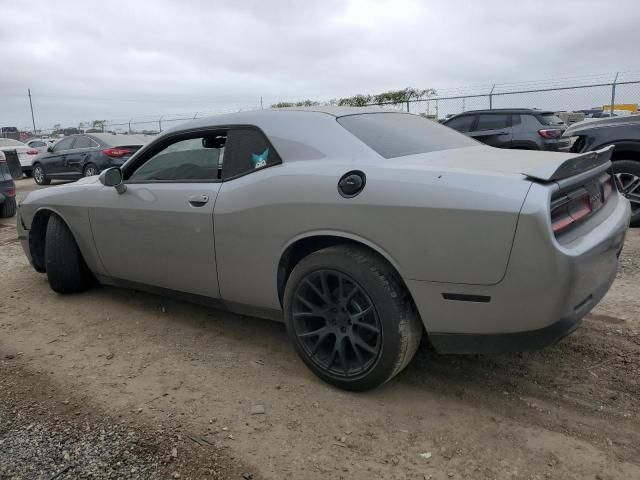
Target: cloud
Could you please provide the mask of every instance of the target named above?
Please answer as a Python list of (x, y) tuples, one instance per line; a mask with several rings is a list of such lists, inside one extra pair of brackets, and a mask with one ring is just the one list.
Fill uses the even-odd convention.
[(47, 127), (55, 123), (71, 124), (98, 118), (125, 120), (166, 113), (231, 110), (258, 106), (262, 95), (265, 104), (306, 98), (323, 99), (411, 86), (440, 88), (586, 74), (638, 68), (634, 33), (640, 13), (640, 4), (634, 0), (616, 2), (614, 7), (601, 1), (570, 1), (542, 4), (537, 1), (366, 1), (362, 0), (250, 1), (126, 1), (92, 2), (64, 0), (55, 2), (33, 1), (27, 9), (19, 2), (3, 2), (0, 38), (3, 65), (0, 80), (0, 124), (23, 127), (31, 124), (26, 89), (32, 88), (37, 125)]

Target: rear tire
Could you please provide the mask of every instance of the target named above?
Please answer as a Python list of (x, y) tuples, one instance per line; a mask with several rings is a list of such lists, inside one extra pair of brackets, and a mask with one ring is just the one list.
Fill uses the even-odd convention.
[(13, 217), (16, 213), (16, 197), (9, 197), (5, 199), (4, 203), (0, 204), (0, 218), (8, 218)]
[(306, 365), (321, 379), (339, 388), (355, 391), (364, 391), (383, 385), (406, 367), (415, 354), (421, 339), (423, 327), (409, 294), (394, 269), (376, 254), (358, 246), (336, 245), (313, 253), (302, 259), (294, 268), (287, 282), (284, 295), (284, 307), (287, 330), (297, 352)]
[(631, 227), (640, 227), (640, 161), (632, 160), (615, 160), (612, 165), (613, 170), (618, 188), (621, 193), (631, 201), (631, 210), (632, 208), (631, 223)]
[(48, 185), (51, 183), (51, 179), (48, 178), (41, 164), (36, 164), (33, 169), (33, 177), (35, 182), (39, 185)]
[(52, 213), (48, 221), (45, 242), (45, 261), (47, 277), (51, 288), (58, 293), (73, 293), (83, 291), (93, 284), (93, 276), (86, 265), (70, 230), (61, 218)]

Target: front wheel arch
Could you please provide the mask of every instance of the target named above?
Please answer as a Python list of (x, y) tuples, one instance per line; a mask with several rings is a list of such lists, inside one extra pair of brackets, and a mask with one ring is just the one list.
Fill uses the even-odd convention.
[(54, 209), (46, 208), (40, 208), (34, 215), (29, 228), (29, 248), (34, 268), (40, 273), (46, 273), (45, 253), (46, 231), (50, 216), (54, 215), (60, 218), (67, 227), (77, 244), (78, 243), (72, 230), (63, 215)]

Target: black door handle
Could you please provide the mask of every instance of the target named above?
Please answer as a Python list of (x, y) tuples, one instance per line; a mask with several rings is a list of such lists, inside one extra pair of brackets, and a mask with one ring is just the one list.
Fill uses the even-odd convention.
[(189, 197), (189, 202), (192, 206), (197, 207), (201, 207), (205, 205), (209, 200), (209, 196), (207, 195), (196, 195)]

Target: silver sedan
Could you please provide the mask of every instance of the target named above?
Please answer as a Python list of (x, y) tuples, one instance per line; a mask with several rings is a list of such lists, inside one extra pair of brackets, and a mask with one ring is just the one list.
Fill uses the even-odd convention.
[(441, 353), (477, 353), (522, 350), (544, 347), (570, 333), (605, 294), (614, 280), (630, 214), (629, 202), (618, 193), (610, 175), (610, 149), (578, 155), (492, 148), (420, 116), (379, 110), (318, 108), (311, 110), (269, 110), (231, 114), (196, 120), (164, 133), (133, 155), (122, 167), (110, 169), (95, 177), (30, 193), (19, 207), (18, 231), (25, 252), (36, 271), (46, 272), (51, 287), (58, 293), (78, 292), (97, 282), (169, 295), (250, 315), (285, 321), (296, 351), (313, 372), (326, 381), (345, 389), (365, 390), (385, 383), (410, 363), (423, 335)]

